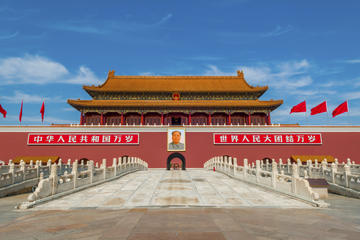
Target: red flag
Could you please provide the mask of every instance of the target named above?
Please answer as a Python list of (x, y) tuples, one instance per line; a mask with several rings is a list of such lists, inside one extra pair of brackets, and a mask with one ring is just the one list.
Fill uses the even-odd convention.
[(23, 101), (22, 99), (21, 107), (19, 115), (19, 120), (21, 124), (22, 118), (23, 104)]
[(0, 113), (2, 113), (4, 118), (6, 118), (7, 111), (1, 106), (1, 103), (0, 105)]
[(292, 107), (291, 112), (290, 110), (290, 114), (296, 112), (294, 113), (299, 112), (306, 112), (306, 101), (304, 101)]
[(40, 111), (42, 120), (42, 123), (44, 119), (45, 107), (44, 101), (43, 100), (42, 106)]
[(348, 106), (348, 102), (346, 100), (345, 102), (341, 104), (333, 110), (332, 115), (334, 117), (345, 112), (349, 112)]
[(320, 113), (327, 112), (327, 104), (325, 100), (324, 102), (323, 102), (311, 109), (311, 115), (315, 115)]

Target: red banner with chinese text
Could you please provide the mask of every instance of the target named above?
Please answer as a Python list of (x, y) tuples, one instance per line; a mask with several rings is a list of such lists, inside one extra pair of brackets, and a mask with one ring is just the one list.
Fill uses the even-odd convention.
[(30, 145), (134, 145), (139, 144), (139, 133), (29, 133), (28, 138), (27, 144)]
[(214, 144), (322, 144), (322, 138), (320, 133), (214, 133), (213, 136)]

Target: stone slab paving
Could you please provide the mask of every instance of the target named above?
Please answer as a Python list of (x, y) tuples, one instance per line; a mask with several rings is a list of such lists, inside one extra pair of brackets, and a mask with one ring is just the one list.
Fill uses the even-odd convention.
[(198, 206), (207, 207), (272, 207), (295, 208), (311, 208), (311, 206), (303, 202), (244, 183), (217, 172), (206, 171), (201, 169), (193, 169), (185, 171), (180, 171), (152, 170), (137, 172), (127, 175), (117, 180), (103, 184), (35, 207), (38, 210), (64, 210), (71, 209), (92, 208), (113, 209), (147, 207), (161, 207), (165, 206), (190, 207)]
[(360, 235), (360, 200), (331, 194), (327, 200), (331, 204), (329, 208), (288, 208), (266, 207), (218, 208), (199, 207), (195, 208), (143, 208), (121, 209), (90, 209), (86, 208), (65, 210), (31, 210), (21, 211), (13, 209), (15, 205), (26, 200), (27, 194), (0, 198), (0, 240), (35, 239), (81, 239), (160, 240), (164, 239), (185, 240), (202, 240), (275, 239), (297, 240), (310, 239), (314, 240), (333, 239), (351, 239), (358, 240)]
[(297, 240), (310, 239), (314, 240), (335, 239), (351, 239), (358, 240), (360, 235), (359, 225), (333, 217), (323, 210), (298, 208), (294, 209), (283, 208), (152, 208), (143, 208), (139, 209), (119, 209), (115, 210), (95, 209), (27, 211), (27, 214), (6, 223), (0, 224), (0, 239), (10, 240), (17, 239), (100, 239), (147, 240), (171, 239), (178, 240), (226, 240), (244, 239), (248, 240), (255, 239), (292, 239)]

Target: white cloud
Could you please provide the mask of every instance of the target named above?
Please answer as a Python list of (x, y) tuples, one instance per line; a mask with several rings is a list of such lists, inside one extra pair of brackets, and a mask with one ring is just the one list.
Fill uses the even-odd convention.
[(352, 92), (346, 93), (344, 97), (347, 99), (353, 99), (351, 100), (356, 99), (360, 99), (360, 91), (356, 91), (358, 92)]
[(344, 62), (352, 64), (360, 63), (360, 59), (349, 59), (351, 60), (347, 60)]
[(151, 72), (142, 72), (138, 74), (141, 76), (155, 76), (155, 73)]
[(235, 71), (230, 73), (221, 71), (217, 66), (213, 65), (208, 65), (208, 68), (203, 75), (210, 76), (230, 76), (236, 74), (236, 72)]
[(253, 84), (263, 84), (267, 82), (272, 76), (272, 73), (270, 68), (265, 66), (259, 67), (252, 67), (244, 66), (240, 66), (237, 68), (243, 70), (245, 78), (248, 80)]
[(43, 101), (48, 102), (65, 102), (65, 100), (59, 97), (45, 97), (37, 95), (33, 95), (27, 94), (23, 92), (19, 91), (15, 91), (13, 96), (1, 96), (3, 97), (1, 98), (10, 103), (21, 103), (22, 99), (24, 103), (42, 103)]
[(11, 34), (6, 34), (0, 35), (0, 40), (5, 40), (10, 39), (15, 37), (20, 33), (16, 31), (17, 32), (15, 32)]
[(88, 68), (81, 66), (76, 74), (70, 73), (65, 66), (60, 63), (56, 62), (44, 57), (35, 55), (26, 55), (23, 57), (12, 57), (0, 59), (0, 85), (17, 84), (39, 84), (58, 83), (81, 84), (99, 84), (100, 82), (93, 72)]
[(65, 107), (67, 108), (62, 108), (63, 111), (70, 112), (76, 112), (78, 111), (74, 108), (70, 107)]
[(283, 34), (287, 33), (293, 30), (293, 26), (289, 25), (288, 25), (284, 27), (279, 25), (275, 27), (275, 29), (269, 32), (261, 34), (262, 37), (270, 37), (279, 36)]
[(353, 108), (349, 103), (349, 111), (348, 115), (351, 116), (355, 116), (359, 117), (360, 115), (360, 108), (357, 107)]
[(269, 65), (253, 66), (239, 66), (230, 72), (223, 71), (214, 65), (208, 65), (208, 69), (205, 70), (204, 75), (223, 76), (236, 75), (236, 70), (244, 70), (245, 79), (252, 85), (269, 85), (275, 88), (284, 90), (293, 89), (304, 87), (311, 85), (313, 81), (309, 73), (310, 64), (306, 59), (298, 61), (291, 61), (280, 63), (270, 67)]
[(172, 18), (173, 15), (170, 13), (168, 14), (160, 20), (157, 24), (163, 24), (168, 21), (168, 20)]
[(100, 81), (92, 71), (88, 68), (84, 66), (81, 66), (78, 71), (76, 75), (74, 77), (70, 78), (65, 81), (66, 83), (77, 84), (100, 84)]
[(292, 93), (293, 95), (306, 96), (316, 96), (314, 95), (320, 96), (325, 94), (329, 95), (330, 94), (334, 94), (337, 92), (333, 90), (323, 90), (309, 89), (305, 90), (305, 89), (303, 90), (293, 90)]

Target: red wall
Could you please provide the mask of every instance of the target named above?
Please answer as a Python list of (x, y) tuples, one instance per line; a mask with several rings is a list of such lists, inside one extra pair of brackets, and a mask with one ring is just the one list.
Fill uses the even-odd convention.
[[(250, 162), (267, 157), (276, 159), (281, 158), (286, 159), (293, 155), (332, 155), (339, 159), (339, 163), (349, 158), (357, 163), (360, 163), (360, 132), (322, 132), (323, 145), (213, 145), (213, 133), (205, 132), (186, 132), (186, 151), (181, 153), (186, 157), (186, 166), (190, 168), (195, 168), (202, 167), (204, 162), (214, 156), (223, 155), (237, 156), (239, 164), (242, 164), (242, 158), (248, 158)], [(149, 163), (149, 167), (156, 168), (165, 168), (167, 158), (172, 152), (167, 151), (167, 132), (140, 132), (140, 144), (135, 146), (27, 146), (27, 132), (0, 132), (0, 159), (6, 162), (10, 159), (21, 156), (58, 155), (65, 161), (69, 158), (74, 159), (87, 158), (95, 161), (99, 161), (103, 158), (108, 159), (108, 164), (113, 163), (111, 158), (126, 155), (139, 157)]]

